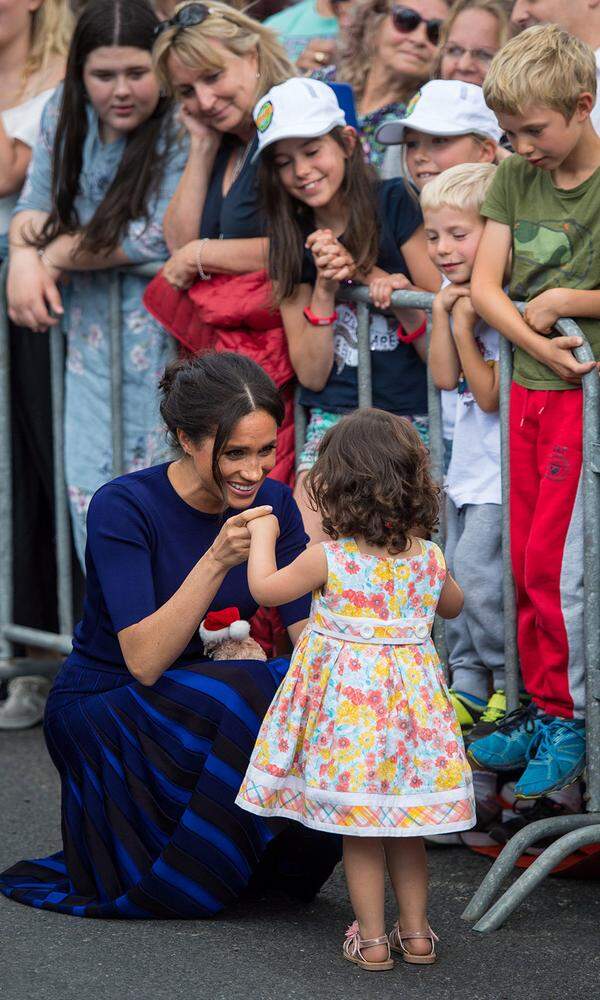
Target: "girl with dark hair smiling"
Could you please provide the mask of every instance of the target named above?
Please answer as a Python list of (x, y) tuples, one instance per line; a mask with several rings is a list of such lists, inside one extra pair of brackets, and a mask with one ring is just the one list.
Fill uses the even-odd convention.
[[(255, 362), (227, 351), (172, 363), (162, 379), (161, 411), (178, 455), (175, 461), (121, 476), (101, 487), (90, 502), (86, 553), (87, 589), (83, 618), (75, 631), (73, 648), (48, 698), (44, 727), (48, 749), (62, 779), (63, 854), (18, 864), (0, 876), (0, 891), (21, 902), (78, 916), (141, 918), (209, 917), (233, 902), (251, 884), (256, 888), (274, 885), (301, 899), (312, 898), (339, 859), (338, 841), (253, 818), (233, 804), (263, 716), (287, 668), (288, 660), (209, 660), (199, 629), (208, 612), (234, 612), (247, 621), (258, 608), (248, 589), (247, 568), (251, 520), (275, 512), (281, 529), (275, 552), (278, 566), (284, 567), (302, 553), (307, 540), (290, 488), (267, 477), (275, 462), (275, 438), (284, 410), (274, 383)], [(281, 605), (279, 612), (293, 642), (299, 638), (310, 606), (309, 594)]]
[[(65, 418), (66, 473), (78, 552), (83, 557), (86, 510), (93, 492), (110, 477), (113, 466), (110, 420), (110, 370), (108, 269), (167, 257), (162, 231), (162, 218), (185, 165), (187, 147), (178, 140), (170, 100), (162, 96), (152, 68), (151, 53), (157, 20), (146, 0), (91, 0), (79, 17), (69, 53), (64, 84), (45, 107), (39, 140), (10, 231), (11, 253), (8, 294), (11, 319), (39, 333), (63, 321), (67, 334), (66, 409)], [(123, 367), (125, 468), (142, 468), (165, 455), (165, 439), (160, 427), (155, 382), (173, 353), (172, 341), (141, 307), (144, 279), (127, 275), (122, 279)], [(70, 275), (68, 283), (60, 283), (66, 272)]]

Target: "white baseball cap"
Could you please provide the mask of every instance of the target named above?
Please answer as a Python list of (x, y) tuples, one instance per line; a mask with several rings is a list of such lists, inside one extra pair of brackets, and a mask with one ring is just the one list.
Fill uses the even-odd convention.
[(385, 145), (402, 143), (405, 129), (409, 128), (431, 135), (456, 136), (474, 133), (499, 142), (503, 132), (494, 114), (486, 105), (481, 87), (470, 83), (452, 80), (432, 80), (423, 86), (409, 103), (404, 117), (398, 120), (385, 122), (376, 130), (375, 139)]
[(310, 138), (323, 136), (337, 126), (346, 126), (346, 120), (333, 89), (324, 82), (305, 78), (292, 78), (272, 88), (258, 101), (254, 109), (253, 116), (258, 133), (258, 147), (252, 159), (256, 160), (266, 147), (282, 139), (291, 138)]

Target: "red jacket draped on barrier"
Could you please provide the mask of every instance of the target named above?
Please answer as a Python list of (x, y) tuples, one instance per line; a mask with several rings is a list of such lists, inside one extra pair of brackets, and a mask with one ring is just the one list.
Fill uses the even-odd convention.
[(184, 347), (194, 354), (210, 348), (219, 351), (235, 351), (251, 358), (263, 367), (280, 390), (285, 406), (285, 417), (277, 437), (277, 462), (270, 476), (293, 486), (294, 463), (293, 385), (295, 376), (289, 356), (281, 315), (271, 304), (272, 289), (266, 270), (238, 275), (214, 275), (210, 281), (199, 281), (187, 291), (176, 290), (160, 273), (149, 283), (143, 298), (145, 307)]

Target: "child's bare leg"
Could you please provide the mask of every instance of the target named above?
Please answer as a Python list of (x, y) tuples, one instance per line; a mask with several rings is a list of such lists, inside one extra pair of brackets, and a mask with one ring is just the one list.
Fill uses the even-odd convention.
[(304, 487), (304, 483), (308, 472), (299, 472), (296, 482), (294, 493), (294, 497), (301, 513), (305, 529), (310, 538), (310, 544), (327, 540), (327, 537), (323, 531), (320, 514), (312, 509), (309, 504), (308, 498)]
[[(384, 842), (387, 866), (397, 902), (399, 926), (402, 932), (420, 932), (428, 930), (427, 910), (428, 878), (426, 853), (423, 838), (386, 838)], [(416, 955), (428, 955), (431, 950), (431, 942), (426, 939), (412, 939), (405, 942), (406, 949)]]
[[(385, 934), (385, 917), (384, 913), (385, 891), (385, 856), (380, 838), (343, 836), (343, 854), (345, 874), (354, 913), (358, 922), (361, 939), (372, 939)], [(385, 961), (388, 957), (387, 945), (379, 945), (361, 949), (366, 961), (378, 962)]]

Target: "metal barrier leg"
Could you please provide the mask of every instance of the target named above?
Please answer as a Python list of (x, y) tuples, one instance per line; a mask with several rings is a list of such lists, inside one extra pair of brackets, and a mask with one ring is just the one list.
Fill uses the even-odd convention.
[[(431, 471), (433, 477), (443, 492), (444, 481), (444, 449), (441, 395), (433, 381), (429, 367), (427, 367), (427, 385), (429, 432), (429, 447)], [(436, 615), (433, 628), (433, 640), (440, 660), (444, 667), (446, 678), (450, 684), (451, 680), (449, 675), (448, 650), (446, 641), (445, 622), (440, 617)], [(446, 511), (442, 492), (442, 501), (440, 505), (440, 522), (437, 530), (432, 533), (433, 540), (443, 549), (446, 541)], [(431, 332), (431, 313), (427, 314), (427, 344), (428, 350)]]
[(10, 336), (5, 293), (7, 266), (5, 261), (0, 271), (0, 466), (0, 666), (9, 662), (13, 654), (13, 647), (5, 633), (5, 626), (12, 622), (13, 612), (13, 582), (12, 475), (11, 418), (10, 375)]
[(113, 475), (116, 478), (124, 473), (124, 430), (123, 407), (123, 371), (124, 367), (123, 350), (123, 336), (121, 322), (121, 279), (118, 271), (112, 271), (109, 276), (109, 326), (110, 348), (111, 402), (111, 416)]
[(58, 586), (58, 611), (59, 627), (63, 637), (67, 638), (73, 631), (73, 613), (71, 535), (69, 504), (65, 479), (64, 435), (64, 379), (65, 365), (64, 332), (59, 326), (50, 331), (50, 356), (52, 399), (52, 419), (54, 466), (55, 537)]
[(600, 816), (595, 817), (596, 821), (594, 825), (582, 824), (586, 817), (578, 816), (582, 828), (568, 833), (546, 849), (480, 920), (473, 929), (481, 933), (488, 933), (500, 927), (506, 919), (556, 865), (571, 853), (581, 847), (589, 844), (600, 843)]
[(368, 305), (362, 302), (357, 305), (357, 334), (358, 344), (357, 348), (358, 358), (357, 378), (358, 388), (358, 404), (360, 408), (372, 406), (371, 354), (370, 337), (370, 317), (371, 313)]
[(500, 416), (501, 452), (502, 519), (503, 609), (505, 637), (504, 648), (505, 670), (505, 689), (508, 711), (518, 709), (520, 680), (517, 638), (516, 604), (512, 574), (510, 543), (510, 470), (509, 447), (509, 423), (510, 391), (512, 376), (512, 346), (505, 338), (500, 337)]
[(600, 816), (591, 814), (587, 816), (576, 815), (548, 818), (531, 823), (518, 832), (506, 845), (494, 863), (464, 911), (461, 918), (469, 922), (478, 920), (488, 909), (505, 879), (522, 853), (535, 842), (548, 836), (565, 834), (584, 826), (597, 824)]
[(305, 407), (300, 403), (301, 386), (298, 384), (295, 389), (294, 404), (294, 430), (295, 452), (295, 465), (297, 470), (299, 458), (305, 444), (307, 420)]
[[(596, 370), (583, 378), (584, 419), (583, 424), (583, 461), (582, 465), (584, 518), (584, 623), (586, 680), (587, 778), (590, 813), (539, 821), (523, 829), (506, 846), (463, 913), (465, 921), (480, 918), (474, 928), (480, 933), (496, 929), (557, 863), (578, 847), (600, 841), (600, 439), (600, 386)], [(501, 883), (525, 848), (543, 836), (569, 831), (549, 847), (488, 911), (489, 906)], [(512, 350), (509, 345), (502, 340), (501, 353), (501, 383), (503, 450), (503, 487), (508, 484), (507, 399)], [(593, 354), (579, 327), (570, 319), (557, 323), (557, 330), (564, 336), (575, 335), (583, 337), (583, 346), (574, 350), (578, 360), (583, 362), (593, 360)], [(505, 508), (505, 529), (509, 527), (508, 504)], [(511, 593), (507, 597), (507, 608), (514, 609)], [(505, 565), (505, 588), (508, 573)]]

